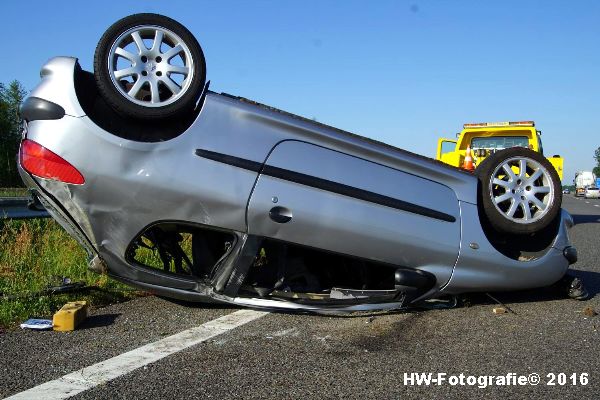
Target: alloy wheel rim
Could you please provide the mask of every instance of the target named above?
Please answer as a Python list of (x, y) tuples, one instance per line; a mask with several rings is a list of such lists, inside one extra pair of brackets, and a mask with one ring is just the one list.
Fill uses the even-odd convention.
[(537, 161), (526, 157), (514, 157), (504, 161), (495, 169), (490, 178), (489, 195), (496, 208), (504, 217), (513, 222), (527, 224), (534, 222), (542, 218), (549, 212), (555, 196), (550, 171)]
[(108, 55), (108, 71), (112, 82), (119, 92), (123, 96), (133, 103), (147, 107), (163, 107), (173, 103), (182, 97), (189, 89), (194, 76), (194, 61), (190, 49), (180, 37), (171, 31), (160, 26), (148, 25), (143, 25), (131, 28), (123, 33), (113, 42)]

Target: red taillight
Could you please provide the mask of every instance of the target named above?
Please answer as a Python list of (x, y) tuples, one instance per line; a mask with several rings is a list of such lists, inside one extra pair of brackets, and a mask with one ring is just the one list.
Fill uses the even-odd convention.
[(22, 141), (20, 151), (20, 162), (22, 167), (30, 173), (39, 177), (51, 179), (73, 184), (83, 184), (85, 181), (83, 176), (78, 170), (65, 160), (39, 144), (30, 140), (26, 139)]

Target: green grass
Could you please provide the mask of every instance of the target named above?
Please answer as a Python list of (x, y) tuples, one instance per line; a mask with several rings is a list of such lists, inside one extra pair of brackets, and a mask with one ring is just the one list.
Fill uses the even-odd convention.
[(0, 188), (0, 197), (28, 197), (29, 195), (28, 190), (25, 188)]
[[(0, 293), (0, 326), (9, 327), (30, 317), (38, 317), (51, 318), (54, 312), (68, 301), (87, 300), (93, 308), (128, 299), (139, 294), (126, 286), (103, 275), (95, 274), (87, 269), (87, 257), (85, 251), (52, 219), (12, 220), (0, 220)], [(60, 283), (63, 277), (70, 278), (72, 282), (84, 281), (86, 285), (92, 285), (103, 290), (93, 290), (81, 293), (71, 293), (56, 295), (36, 295), (35, 293)]]

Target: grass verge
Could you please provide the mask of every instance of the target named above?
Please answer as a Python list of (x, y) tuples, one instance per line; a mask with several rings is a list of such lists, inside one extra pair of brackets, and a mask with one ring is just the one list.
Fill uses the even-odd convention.
[(0, 188), (0, 197), (28, 197), (29, 195), (28, 190), (25, 188)]
[[(0, 220), (0, 326), (10, 327), (31, 317), (51, 318), (54, 312), (67, 302), (77, 300), (87, 300), (93, 308), (129, 299), (141, 294), (106, 276), (95, 274), (87, 269), (87, 257), (85, 251), (53, 219), (9, 220)], [(99, 289), (77, 293), (55, 294), (36, 294), (48, 288), (61, 284), (66, 277), (73, 282), (83, 282), (87, 285), (92, 285)]]

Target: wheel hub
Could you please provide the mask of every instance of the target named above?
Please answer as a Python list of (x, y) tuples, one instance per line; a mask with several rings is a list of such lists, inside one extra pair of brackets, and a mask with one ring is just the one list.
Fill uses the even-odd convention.
[(148, 62), (147, 62), (144, 68), (148, 73), (154, 72), (156, 70), (157, 66), (154, 62), (150, 61)]
[(491, 177), (490, 188), (490, 195), (495, 206), (505, 218), (518, 223), (530, 223), (538, 220), (544, 216), (550, 208), (554, 197), (549, 171), (537, 161), (524, 157), (516, 157), (504, 161), (495, 169)]

